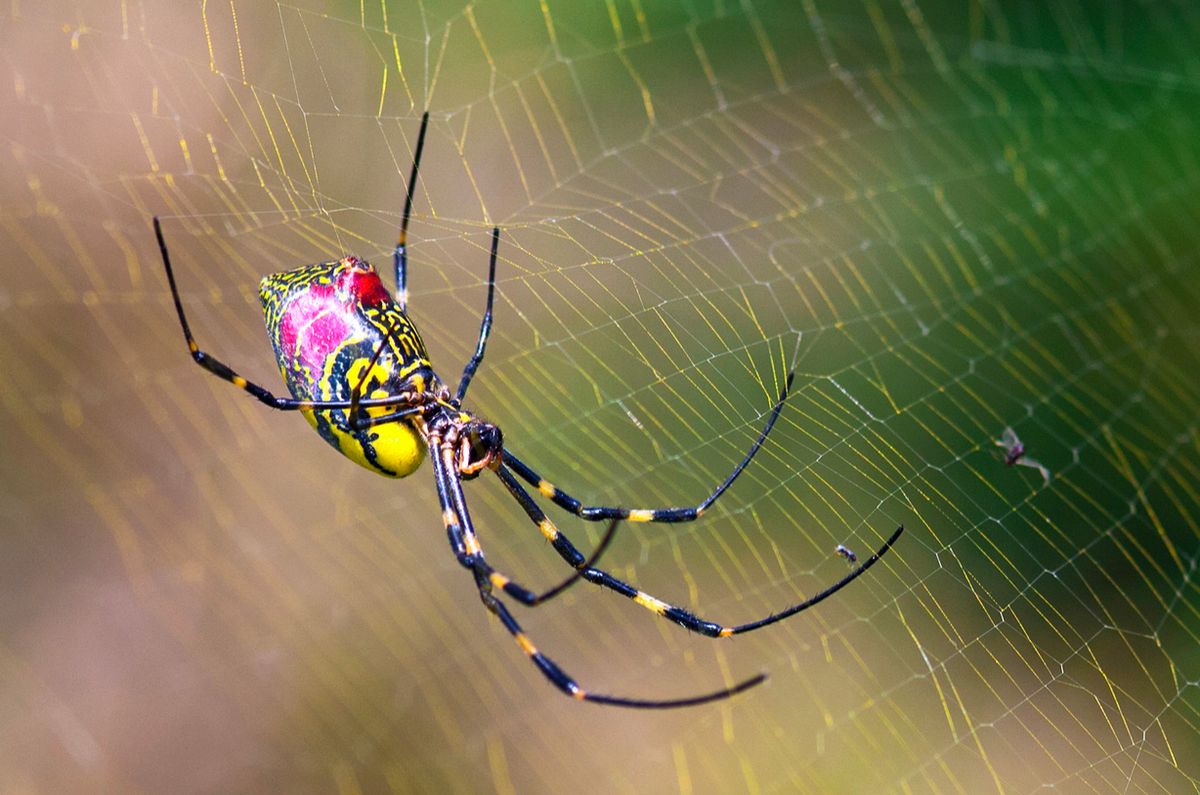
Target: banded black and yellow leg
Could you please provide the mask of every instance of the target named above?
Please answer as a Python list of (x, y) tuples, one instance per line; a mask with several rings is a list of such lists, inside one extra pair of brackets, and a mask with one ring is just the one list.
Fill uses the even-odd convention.
[(460, 520), (455, 509), (449, 484), (452, 476), (445, 466), (438, 445), (441, 440), (431, 439), (429, 449), (431, 462), (444, 525), (451, 548), (460, 564), (466, 568), (474, 570), (476, 557), (481, 551), (476, 540), (470, 543), (466, 540)]
[(696, 696), (674, 699), (656, 700), (628, 698), (592, 693), (583, 688), (556, 663), (538, 650), (503, 602), (485, 589), (482, 583), (478, 583), (481, 601), (497, 617), (514, 638), (518, 645), (549, 681), (562, 692), (578, 700), (615, 706), (651, 709), (674, 708), (700, 705), (731, 697), (763, 682), (767, 674), (761, 673), (727, 688)]
[(768, 436), (780, 413), (793, 381), (794, 373), (790, 373), (765, 425), (747, 453), (730, 474), (708, 497), (695, 506), (651, 509), (631, 509), (619, 507), (587, 506), (555, 486), (518, 458), (508, 448), (504, 452), (504, 460), (516, 474), (536, 488), (540, 493), (562, 508), (590, 521), (618, 518), (636, 522), (653, 522), (674, 523), (694, 521), (701, 515), (727, 490), (755, 456)]
[(508, 467), (502, 464), (496, 470), (497, 475), (542, 534), (555, 550), (568, 564), (577, 569), (585, 568), (589, 565), (582, 554), (566, 536), (562, 534), (527, 492), (513, 476)]
[(423, 150), (429, 118), (429, 113), (424, 112), (413, 157), (413, 161), (406, 191), (406, 197), (399, 237), (393, 253), (393, 262), (397, 288), (396, 301), (402, 311), (406, 311), (408, 294), (407, 287), (407, 234), (417, 180), (420, 161)]
[(804, 601), (774, 613), (761, 619), (737, 625), (722, 628), (718, 634), (720, 638), (749, 632), (779, 622), (806, 610), (830, 597), (863, 574), (889, 551), (904, 531), (904, 526), (900, 525), (885, 542), (871, 557), (844, 577), (817, 594)]
[[(510, 593), (504, 586), (512, 582), (496, 583), (494, 572), (483, 558), (483, 552), (474, 536), (459, 481), (452, 468), (453, 450), (444, 444), (438, 450), (438, 440), (434, 440), (431, 451), (439, 497), (450, 542), (461, 563), (472, 571), (480, 598), (489, 611), (498, 617), (522, 650), (556, 688), (575, 699), (609, 705), (650, 709), (695, 706), (731, 697), (764, 681), (767, 674), (761, 673), (729, 687), (697, 696), (662, 700), (636, 699), (591, 693), (584, 689), (552, 660), (539, 651), (505, 605), (491, 590), (498, 586)], [(581, 568), (558, 591), (581, 576)], [(615, 520), (607, 532), (610, 537), (616, 525)]]
[(470, 383), (479, 365), (483, 359), (486, 345), (492, 324), (496, 263), (500, 230), (495, 226), (492, 236), (486, 304), (475, 352), (465, 367), (456, 391), (455, 400), (460, 403), (464, 398)]
[(500, 589), (525, 606), (536, 607), (556, 597), (576, 582), (587, 577), (588, 573), (610, 544), (620, 520), (613, 519), (600, 542), (586, 561), (569, 576), (556, 585), (540, 593), (536, 593), (513, 581), (490, 566), (482, 556), (477, 556), (475, 568), (486, 578), (490, 586)]
[(740, 625), (727, 626), (704, 619), (683, 608), (673, 605), (644, 592), (586, 561), (570, 540), (555, 527), (503, 464), (497, 471), (497, 475), (562, 558), (578, 570), (587, 581), (625, 596), (641, 606), (689, 631), (709, 637), (726, 637), (751, 631), (783, 620), (814, 606), (848, 585), (872, 566), (888, 551), (903, 532), (903, 526), (899, 527), (885, 543), (868, 560), (835, 583), (809, 599), (776, 612), (765, 618)]
[(209, 372), (243, 390), (271, 408), (287, 411), (305, 409), (347, 409), (357, 407), (397, 407), (402, 401), (395, 398), (376, 398), (358, 401), (348, 400), (327, 401), (323, 400), (303, 400), (277, 396), (262, 386), (243, 377), (229, 366), (200, 348), (192, 334), (178, 289), (160, 220), (157, 216), (152, 220), (177, 315), (190, 353), (195, 362)]
[(620, 594), (655, 613), (679, 624), (688, 630), (712, 637), (718, 636), (722, 625), (702, 620), (687, 611), (664, 602), (632, 586), (594, 566), (595, 561), (584, 557), (566, 535), (561, 533), (505, 466), (497, 468), (497, 475), (559, 555), (587, 581)]
[(612, 520), (602, 540), (582, 567), (551, 588), (541, 593), (536, 593), (497, 571), (488, 563), (475, 534), (459, 479), (453, 472), (453, 449), (443, 445), (439, 454), (436, 444), (431, 449), (439, 500), (442, 507), (443, 519), (450, 544), (461, 565), (470, 569), (490, 587), (497, 588), (526, 605), (535, 606), (554, 598), (583, 577), (585, 569), (595, 563), (607, 548), (615, 533), (619, 520)]

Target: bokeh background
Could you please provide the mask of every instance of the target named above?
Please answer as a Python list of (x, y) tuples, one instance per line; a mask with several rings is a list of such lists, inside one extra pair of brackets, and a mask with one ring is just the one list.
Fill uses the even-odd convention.
[[(11, 2), (0, 14), (0, 784), (4, 792), (1025, 792), (1050, 785), (1067, 792), (1192, 792), (1200, 775), (1200, 683), (1198, 309), (1200, 14), (1186, 4), (990, 2), (440, 2), (95, 2)], [(387, 263), (421, 111), (433, 115), (412, 228), (412, 310), (443, 376), (455, 379), (479, 329), (490, 224), (503, 226), (496, 329), (470, 401), (525, 458), (581, 498), (644, 507), (697, 502), (740, 459), (794, 362), (797, 386), (761, 456), (699, 524), (623, 527), (604, 564), (651, 592), (725, 623), (744, 622), (801, 599), (845, 574), (837, 543), (865, 555), (902, 522), (908, 529), (891, 555), (835, 599), (772, 629), (721, 642), (691, 636), (617, 596), (581, 585), (551, 605), (518, 613), (534, 640), (593, 691), (673, 698), (770, 671), (769, 684), (721, 705), (651, 714), (577, 704), (552, 690), (485, 610), (447, 548), (429, 470), (391, 482), (341, 460), (298, 417), (273, 413), (191, 364), (176, 325), (149, 222), (160, 213), (200, 344), (257, 380), (278, 384), (254, 291), (263, 274), (351, 252)], [(531, 585), (556, 582), (564, 567), (492, 477), (467, 489), (490, 560)], [(993, 443), (1009, 425), (1053, 475), (1004, 466)], [(598, 541), (597, 527), (553, 514), (583, 547)]]

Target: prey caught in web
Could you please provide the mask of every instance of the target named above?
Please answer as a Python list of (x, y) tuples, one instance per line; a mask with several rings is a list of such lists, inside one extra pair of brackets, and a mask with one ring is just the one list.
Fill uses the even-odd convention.
[(1043, 485), (1048, 486), (1052, 479), (1052, 474), (1046, 466), (1026, 454), (1026, 447), (1011, 427), (1007, 427), (1003, 430), (1001, 438), (993, 441), (994, 445), (1003, 449), (1002, 460), (1007, 467), (1019, 466), (1036, 469), (1043, 478)]
[[(622, 521), (677, 523), (695, 521), (731, 486), (765, 442), (784, 405), (794, 374), (790, 372), (764, 426), (745, 456), (708, 497), (695, 506), (643, 509), (586, 505), (546, 480), (505, 445), (500, 428), (463, 409), (463, 400), (484, 356), (492, 322), (499, 227), (492, 230), (486, 305), (475, 350), (453, 391), (435, 373), (420, 334), (407, 313), (407, 234), (420, 161), (430, 119), (426, 112), (417, 137), (398, 241), (392, 253), (397, 292), (391, 295), (372, 266), (354, 255), (274, 274), (263, 279), (259, 291), (271, 343), (291, 397), (278, 397), (199, 348), (189, 328), (159, 219), (154, 218), (154, 228), (181, 327), (193, 359), (206, 370), (244, 390), (271, 408), (299, 412), (329, 444), (358, 464), (388, 477), (406, 477), (430, 457), (444, 524), (456, 559), (472, 576), (483, 604), (498, 618), (524, 652), (555, 687), (576, 699), (624, 707), (661, 708), (689, 706), (725, 699), (763, 682), (766, 674), (755, 675), (729, 687), (694, 696), (665, 699), (632, 698), (598, 694), (584, 688), (534, 645), (500, 595), (527, 606), (542, 605), (581, 579), (613, 591), (692, 632), (712, 638), (728, 637), (771, 625), (813, 607), (851, 583), (885, 555), (904, 530), (899, 526), (875, 553), (835, 583), (806, 600), (745, 624), (728, 625), (712, 622), (648, 594), (595, 566)], [(573, 573), (549, 590), (537, 593), (495, 570), (485, 557), (470, 516), (462, 484), (488, 470), (494, 473)], [(521, 481), (561, 508), (586, 520), (610, 522), (599, 546), (587, 557), (554, 525)]]

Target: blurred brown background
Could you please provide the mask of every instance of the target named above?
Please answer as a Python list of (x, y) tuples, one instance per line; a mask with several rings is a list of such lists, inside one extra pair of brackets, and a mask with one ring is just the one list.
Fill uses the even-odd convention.
[[(1200, 669), (1197, 350), (1197, 13), (1127, 4), (646, 3), (642, 2), (112, 3), (12, 3), (0, 17), (0, 790), (7, 792), (594, 792), (1181, 791), (1195, 786)], [(705, 496), (748, 448), (797, 350), (797, 386), (768, 445), (733, 489), (697, 525), (623, 527), (604, 564), (651, 592), (727, 624), (751, 620), (803, 598), (846, 573), (839, 542), (865, 556), (900, 522), (909, 529), (891, 556), (833, 600), (772, 629), (720, 643), (691, 636), (615, 595), (580, 586), (549, 606), (517, 612), (536, 642), (591, 690), (646, 697), (686, 696), (767, 669), (770, 683), (722, 705), (651, 714), (577, 704), (552, 690), (487, 613), (446, 547), (430, 471), (388, 482), (339, 458), (297, 417), (273, 413), (191, 364), (175, 321), (149, 222), (160, 213), (200, 344), (261, 382), (278, 385), (254, 290), (263, 274), (352, 252), (387, 265), (421, 111), (433, 114), (412, 230), (412, 312), (444, 377), (454, 380), (478, 333), (491, 223), (504, 227), (495, 332), (470, 405), (501, 426), (511, 447), (577, 497), (643, 507), (685, 504)], [(564, 567), (492, 477), (467, 487), (482, 540), (493, 563), (534, 586), (557, 581)], [(1054, 476), (1002, 465), (992, 444), (1011, 425)], [(598, 529), (551, 512), (583, 547)]]

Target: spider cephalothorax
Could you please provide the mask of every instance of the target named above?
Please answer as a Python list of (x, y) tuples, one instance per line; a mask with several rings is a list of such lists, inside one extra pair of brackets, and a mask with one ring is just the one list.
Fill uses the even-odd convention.
[[(435, 374), (419, 333), (407, 315), (407, 233), (420, 158), (429, 118), (425, 113), (416, 144), (399, 237), (392, 257), (398, 293), (393, 297), (369, 263), (352, 256), (278, 273), (263, 279), (259, 287), (269, 337), (291, 398), (278, 397), (200, 349), (190, 331), (158, 217), (153, 223), (178, 316), (191, 355), (198, 364), (274, 409), (299, 411), (329, 444), (361, 465), (387, 476), (402, 477), (416, 471), (428, 451), (447, 535), (458, 562), (472, 573), (480, 598), (549, 681), (575, 699), (628, 707), (678, 707), (725, 699), (765, 680), (763, 673), (704, 695), (663, 700), (634, 699), (589, 693), (533, 645), (499, 594), (529, 606), (540, 605), (581, 579), (613, 591), (692, 632), (710, 637), (726, 637), (759, 629), (802, 612), (837, 592), (872, 567), (892, 546), (904, 529), (900, 526), (869, 559), (814, 596), (755, 621), (728, 626), (706, 620), (643, 592), (594, 565), (613, 537), (618, 521), (693, 522), (729, 488), (762, 446), (779, 415), (793, 379), (790, 373), (762, 430), (744, 458), (707, 498), (694, 506), (644, 509), (586, 505), (554, 486), (505, 447), (501, 430), (461, 407), (471, 381), (483, 357), (491, 326), (499, 229), (492, 229), (487, 302), (476, 347), (453, 394)], [(563, 581), (538, 595), (493, 569), (485, 557), (469, 514), (462, 483), (491, 469), (553, 548), (575, 571)], [(608, 531), (588, 558), (555, 526), (519, 480), (527, 481), (543, 497), (586, 521), (609, 520)]]

